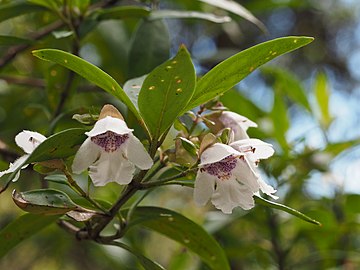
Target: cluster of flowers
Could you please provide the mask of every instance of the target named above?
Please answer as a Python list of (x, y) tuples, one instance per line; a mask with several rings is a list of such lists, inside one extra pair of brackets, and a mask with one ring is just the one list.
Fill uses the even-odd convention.
[[(232, 131), (229, 144), (216, 143), (210, 146), (201, 153), (199, 167), (194, 186), (194, 199), (197, 204), (204, 205), (211, 199), (214, 206), (225, 213), (231, 213), (234, 207), (239, 206), (246, 210), (254, 207), (253, 195), (261, 191), (274, 198), (278, 198), (272, 194), (277, 191), (262, 180), (256, 168), (259, 160), (267, 158), (273, 155), (274, 151), (271, 145), (256, 139), (250, 139), (246, 132), (249, 127), (256, 127), (255, 123), (244, 117), (232, 112), (223, 112), (218, 119), (224, 127), (229, 127)], [(143, 145), (133, 134), (133, 130), (128, 128), (123, 118), (116, 108), (111, 105), (104, 105), (99, 118), (91, 131), (85, 133), (88, 137), (81, 146), (75, 156), (72, 166), (73, 173), (80, 173), (88, 169), (90, 177), (95, 186), (103, 186), (111, 181), (123, 185), (129, 184), (132, 180), (136, 167), (142, 170), (146, 170), (152, 168), (153, 162)], [(16, 144), (23, 149), (26, 154), (15, 161), (7, 170), (0, 172), (0, 176), (17, 171), (31, 153), (46, 137), (38, 133), (24, 130), (15, 137)], [(19, 178), (17, 174), (15, 181)]]

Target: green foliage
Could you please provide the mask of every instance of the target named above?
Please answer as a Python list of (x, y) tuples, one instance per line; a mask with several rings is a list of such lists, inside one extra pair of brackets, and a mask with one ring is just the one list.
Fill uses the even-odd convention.
[(152, 138), (158, 138), (172, 125), (175, 120), (181, 113), (187, 105), (194, 92), (195, 82), (195, 71), (188, 52), (184, 46), (181, 46), (176, 56), (162, 64), (151, 72), (146, 78), (142, 86), (138, 99), (139, 109), (144, 120), (149, 129)]
[(311, 42), (314, 38), (304, 37), (285, 37), (265, 42), (243, 51), (225, 60), (212, 69), (201, 78), (198, 82), (193, 96), (186, 110), (191, 109), (214, 98), (232, 88), (236, 84), (238, 83), (257, 68), (269, 61), (281, 55), (306, 45)]
[(319, 72), (316, 76), (314, 86), (314, 90), (317, 103), (320, 112), (319, 117), (320, 122), (324, 128), (328, 128), (332, 121), (332, 118), (329, 112), (329, 99), (330, 95), (329, 91), (329, 87), (326, 75), (322, 72)]
[(321, 226), (321, 223), (296, 210), (284, 205), (267, 200), (259, 196), (254, 196), (256, 203), (272, 208), (276, 209), (281, 210), (299, 218), (310, 223)]
[(34, 214), (51, 215), (61, 215), (78, 208), (78, 206), (71, 200), (67, 194), (58, 190), (48, 189), (42, 189), (38, 190), (33, 190), (19, 193), (14, 190), (12, 197), (16, 205), (23, 210)]
[(48, 226), (57, 220), (60, 216), (49, 216), (29, 214), (26, 214), (19, 217), (13, 221), (0, 231), (0, 238), (4, 240), (0, 242), (0, 258), (2, 258), (13, 248), (21, 242), (26, 239), (30, 237), (44, 228)]
[[(138, 27), (137, 31), (135, 33), (129, 55), (129, 77), (132, 78), (141, 76), (150, 72), (156, 67), (167, 60), (168, 60), (169, 56), (170, 46), (169, 38), (169, 34), (166, 24), (161, 20), (157, 20), (151, 21), (147, 20), (143, 20)], [(145, 46), (148, 49), (144, 50)]]
[(141, 225), (164, 235), (180, 243), (194, 252), (212, 269), (230, 269), (227, 259), (221, 247), (203, 228), (187, 218), (173, 211), (167, 209), (155, 207), (137, 207), (133, 214), (129, 228), (136, 225)]
[(63, 66), (77, 73), (96, 85), (103, 89), (112, 95), (116, 97), (127, 105), (127, 106), (138, 119), (141, 119), (138, 112), (124, 91), (116, 81), (109, 75), (97, 67), (78, 57), (69, 53), (60, 50), (50, 49), (45, 49), (43, 50), (33, 51), (33, 55), (41, 59), (54, 62)]

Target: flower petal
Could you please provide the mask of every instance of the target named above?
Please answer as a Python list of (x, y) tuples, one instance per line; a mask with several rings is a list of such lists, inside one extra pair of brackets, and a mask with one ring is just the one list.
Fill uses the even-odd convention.
[(126, 159), (122, 158), (120, 154), (121, 159), (120, 163), (114, 164), (112, 164), (116, 166), (112, 166), (112, 180), (118, 183), (119, 184), (124, 185), (128, 184), (132, 181), (135, 170), (135, 165)]
[(252, 161), (255, 161), (260, 159), (264, 159), (268, 158), (274, 154), (274, 150), (272, 145), (268, 143), (262, 141), (258, 139), (242, 139), (244, 140), (239, 140), (234, 142), (229, 145), (240, 152), (246, 152)]
[(103, 186), (110, 182), (115, 181), (111, 179), (111, 162), (116, 162), (116, 159), (112, 152), (111, 154), (106, 153), (102, 153), (100, 157), (94, 164), (89, 167), (89, 175), (93, 182), (95, 186)]
[(25, 130), (16, 135), (15, 140), (16, 144), (23, 149), (25, 153), (30, 154), (39, 144), (45, 140), (46, 140), (46, 137), (39, 133), (31, 131)]
[(88, 137), (93, 137), (97, 135), (102, 134), (108, 131), (111, 131), (117, 134), (121, 135), (130, 133), (134, 130), (128, 128), (126, 124), (123, 120), (109, 116), (105, 117), (105, 118), (98, 120), (91, 131), (85, 133)]
[(126, 145), (122, 146), (125, 148), (125, 154), (129, 161), (136, 165), (136, 166), (142, 170), (150, 169), (153, 165), (153, 161), (148, 153), (145, 149), (143, 145), (133, 134), (129, 134), (129, 137), (127, 141), (126, 140)]
[(253, 169), (250, 164), (245, 158), (241, 159), (239, 159), (236, 165), (236, 166), (232, 172), (237, 181), (248, 187), (253, 193), (259, 190), (260, 187), (258, 181), (259, 176)]
[(278, 190), (275, 190), (272, 186), (268, 185), (265, 181), (264, 182), (260, 176), (258, 179), (258, 183), (262, 192), (268, 195), (274, 199), (278, 199), (279, 197), (272, 194)]
[(245, 117), (236, 113), (229, 111), (224, 111), (219, 118), (223, 125), (232, 129), (234, 137), (234, 140), (244, 139), (249, 138), (246, 132), (249, 127), (257, 127), (257, 124)]
[(133, 177), (133, 174), (135, 170), (135, 166), (130, 162), (122, 157), (121, 151), (117, 151), (112, 153), (102, 153), (101, 157), (89, 168), (89, 174), (95, 186), (103, 186), (110, 182), (116, 182), (120, 184), (126, 184), (130, 183)]
[(233, 209), (238, 206), (239, 206), (245, 210), (248, 210), (254, 207), (254, 203), (253, 194), (249, 188), (239, 183), (234, 179), (230, 179), (225, 181), (217, 181), (217, 187), (211, 199), (212, 202), (216, 208), (221, 210), (224, 214), (231, 214)]
[(227, 145), (219, 143), (215, 143), (215, 144), (208, 148), (202, 153), (200, 166), (217, 162), (233, 154), (236, 155), (243, 155), (231, 147)]
[(194, 192), (193, 194), (194, 200), (198, 205), (203, 206), (206, 204), (211, 197), (214, 191), (215, 187), (215, 181), (216, 177), (209, 174), (205, 172), (202, 172), (199, 170), (196, 177), (194, 188)]
[[(26, 160), (29, 156), (30, 155), (24, 155), (17, 159), (16, 159), (14, 163), (10, 163), (9, 168), (6, 170), (0, 172), (0, 177), (4, 176), (3, 175), (12, 173), (16, 171)], [(20, 175), (20, 170), (16, 175), (12, 181), (14, 182), (17, 181)], [(27, 165), (25, 165), (21, 167), (26, 169)]]
[(99, 158), (101, 152), (101, 148), (94, 143), (92, 142), (90, 138), (87, 138), (76, 153), (72, 166), (72, 171), (75, 173), (80, 173), (84, 171), (85, 170)]

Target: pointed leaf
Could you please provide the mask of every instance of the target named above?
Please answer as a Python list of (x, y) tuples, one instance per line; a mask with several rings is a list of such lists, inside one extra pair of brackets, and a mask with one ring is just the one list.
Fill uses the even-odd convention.
[(134, 114), (139, 121), (142, 121), (139, 113), (128, 97), (118, 83), (109, 75), (94, 65), (72, 54), (68, 53), (64, 51), (53, 49), (44, 49), (42, 50), (36, 50), (32, 52), (34, 56), (47, 61), (52, 61), (61, 65), (73, 71), (106, 91), (110, 94), (122, 101)]
[(0, 231), (0, 239), (3, 239), (0, 242), (0, 258), (4, 257), (11, 249), (23, 241), (40, 231), (44, 228), (56, 221), (60, 217), (55, 215), (51, 216), (38, 215), (30, 214), (26, 214), (19, 217), (13, 221)]
[(212, 269), (220, 269), (225, 270), (230, 269), (226, 256), (223, 250), (213, 237), (208, 234), (202, 227), (180, 214), (167, 209), (155, 207), (137, 207), (133, 214), (131, 221), (130, 219), (129, 227), (135, 226), (137, 224), (148, 228), (164, 235), (180, 243), (195, 253)]
[(170, 10), (169, 10), (153, 10), (149, 16), (149, 20), (168, 19), (200, 19), (209, 21), (215, 23), (223, 23), (230, 22), (231, 18), (227, 16), (219, 16), (209, 13), (208, 13), (193, 11)]
[(36, 162), (48, 161), (66, 158), (75, 154), (77, 150), (77, 146), (79, 145), (86, 139), (85, 130), (80, 128), (73, 128), (58, 133), (51, 136), (44, 141), (35, 149), (18, 169), (9, 175), (8, 180), (9, 181), (13, 180), (17, 174), (24, 165)]
[(219, 8), (223, 9), (241, 17), (251, 22), (261, 29), (263, 32), (267, 32), (265, 25), (258, 19), (248, 10), (237, 2), (230, 0), (198, 0), (200, 1)]
[(150, 73), (146, 78), (142, 86), (139, 96), (138, 103), (141, 114), (153, 138), (159, 138), (163, 132), (169, 128), (184, 109), (193, 95), (195, 83), (195, 71), (188, 52), (184, 46), (181, 46), (176, 56), (162, 64)]
[(169, 32), (163, 20), (150, 21), (148, 20), (143, 20), (140, 24), (133, 38), (129, 54), (129, 77), (132, 78), (141, 76), (150, 72), (155, 68), (164, 62), (169, 59), (170, 45), (170, 39)]
[(75, 154), (77, 150), (77, 146), (79, 145), (86, 139), (85, 130), (80, 128), (73, 128), (66, 130), (62, 131), (51, 136), (41, 143), (30, 155), (26, 162), (29, 163), (38, 162), (56, 159), (66, 158)]
[(35, 190), (24, 192), (17, 193), (14, 189), (12, 196), (13, 200), (18, 207), (27, 212), (36, 214), (51, 215), (57, 215), (64, 214), (72, 210), (78, 209), (78, 206), (63, 192), (57, 190), (49, 189), (38, 189), (40, 190)]
[(185, 111), (189, 110), (210, 100), (230, 89), (239, 82), (260, 66), (281, 55), (289, 52), (306, 45), (311, 42), (314, 38), (306, 37), (284, 37), (262, 43), (243, 51), (225, 60), (216, 66), (203, 76), (198, 82), (193, 97)]
[(255, 195), (254, 196), (255, 202), (264, 206), (265, 206), (276, 209), (281, 210), (299, 218), (310, 223), (317, 225), (322, 226), (321, 223), (315, 220), (296, 210), (284, 205), (274, 202), (267, 200), (259, 196)]

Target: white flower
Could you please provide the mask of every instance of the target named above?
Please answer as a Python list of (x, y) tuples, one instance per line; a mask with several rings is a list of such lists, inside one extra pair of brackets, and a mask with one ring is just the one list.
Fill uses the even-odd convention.
[(132, 133), (133, 130), (128, 128), (121, 115), (113, 105), (105, 105), (101, 111), (99, 119), (92, 130), (85, 133), (88, 137), (81, 146), (76, 154), (72, 166), (73, 173), (80, 173), (89, 167), (89, 174), (95, 186), (103, 186), (109, 182), (116, 182), (120, 184), (127, 184), (131, 182), (135, 170), (135, 166), (143, 170), (149, 169), (154, 163), (142, 144)]
[(274, 151), (271, 145), (256, 139), (244, 139), (228, 145), (216, 143), (204, 151), (201, 156), (200, 168), (197, 174), (194, 190), (194, 199), (197, 204), (201, 205), (205, 205), (210, 199), (214, 206), (223, 212), (228, 214), (232, 213), (233, 208), (239, 206), (246, 210), (250, 209), (254, 207), (254, 202), (253, 195), (260, 190), (273, 198), (278, 198), (271, 194), (277, 191), (264, 182), (256, 171), (256, 166), (259, 159), (267, 158), (272, 155)]
[[(46, 139), (46, 137), (39, 133), (26, 130), (23, 131), (16, 135), (15, 140), (16, 144), (23, 149), (26, 154), (15, 160), (15, 162), (10, 164), (8, 169), (0, 172), (0, 177), (4, 176), (3, 175), (15, 172), (26, 160), (29, 156), (35, 149), (38, 145)], [(20, 175), (20, 170), (16, 175), (12, 181), (14, 182), (17, 181)], [(20, 169), (24, 169), (29, 165), (25, 165)]]
[(246, 132), (249, 127), (257, 127), (257, 124), (245, 117), (236, 113), (229, 111), (223, 111), (219, 118), (220, 122), (222, 123), (224, 127), (229, 128), (231, 128), (232, 132), (232, 136), (230, 141), (235, 141), (244, 139), (248, 139), (249, 137)]

